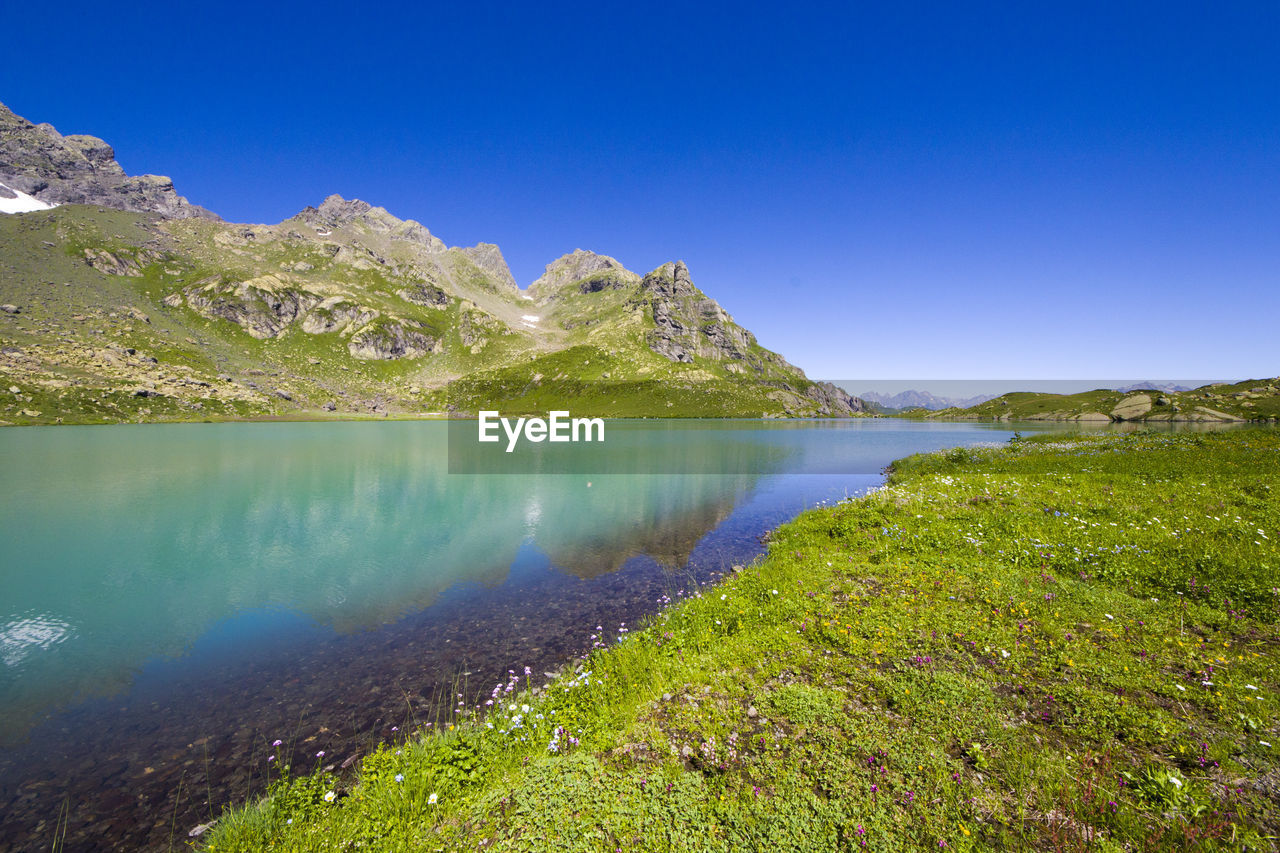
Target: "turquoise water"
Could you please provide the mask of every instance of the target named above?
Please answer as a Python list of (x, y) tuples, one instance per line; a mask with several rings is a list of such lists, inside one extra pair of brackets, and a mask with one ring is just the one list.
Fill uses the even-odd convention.
[[(925, 449), (1008, 440), (1013, 426), (880, 420), (843, 422), (611, 421), (605, 447), (578, 473), (451, 474), (446, 424), (440, 422), (174, 425), (9, 429), (0, 432), (0, 791), (0, 839), (39, 837), (38, 820), (51, 821), (63, 799), (73, 804), (73, 838), (92, 848), (95, 831), (125, 833), (131, 847), (162, 845), (159, 828), (129, 810), (158, 810), (197, 822), (253, 787), (253, 755), (266, 737), (318, 738), (335, 754), (351, 754), (398, 723), (427, 720), (461, 677), (475, 693), (514, 666), (550, 667), (586, 649), (596, 624), (610, 630), (655, 609), (658, 598), (706, 582), (760, 552), (759, 535), (804, 508), (872, 488), (888, 461)], [(177, 773), (189, 773), (198, 751), (201, 795), (175, 804)]]

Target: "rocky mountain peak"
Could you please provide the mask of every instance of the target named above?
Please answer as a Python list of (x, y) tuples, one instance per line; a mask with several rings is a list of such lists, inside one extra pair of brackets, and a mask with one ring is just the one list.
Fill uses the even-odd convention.
[(335, 224), (342, 224), (352, 220), (373, 209), (373, 205), (358, 199), (345, 200), (340, 194), (330, 194), (322, 203), (316, 212)]
[[(687, 267), (682, 260), (663, 264), (644, 276), (641, 285), (643, 289), (663, 298), (682, 298), (691, 296), (696, 292)], [(708, 301), (714, 304), (714, 299)]]
[(480, 268), (495, 278), (504, 286), (512, 290), (518, 290), (518, 286), (499, 247), (495, 244), (482, 242), (472, 247), (460, 249), (461, 252)]
[(566, 254), (546, 265), (544, 274), (530, 286), (530, 291), (536, 295), (547, 296), (565, 286), (595, 276), (612, 273), (621, 280), (638, 280), (638, 276), (628, 270), (618, 261), (612, 257), (581, 249), (575, 249), (572, 253)]
[(413, 220), (401, 220), (390, 213), (384, 208), (374, 206), (360, 199), (346, 199), (338, 194), (330, 194), (318, 208), (309, 206), (301, 211), (296, 217), (313, 227), (325, 231), (346, 227), (356, 224), (376, 233), (386, 234), (391, 237), (421, 244), (433, 252), (443, 252), (448, 248), (443, 242), (431, 234), (425, 226)]
[(0, 104), (0, 179), (10, 187), (49, 204), (78, 203), (137, 212), (158, 214), (166, 218), (200, 218), (218, 220), (216, 215), (178, 195), (170, 178), (154, 175), (128, 176), (116, 161), (114, 149), (103, 140), (89, 135), (62, 135), (49, 123), (34, 124)]

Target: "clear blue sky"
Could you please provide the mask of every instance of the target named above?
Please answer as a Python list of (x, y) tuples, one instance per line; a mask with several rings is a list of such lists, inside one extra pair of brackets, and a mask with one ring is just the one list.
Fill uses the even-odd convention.
[(410, 3), (363, 11), (353, 4), (15, 3), (6, 4), (0, 100), (28, 119), (107, 138), (127, 171), (171, 174), (182, 194), (234, 221), (276, 222), (336, 191), (421, 221), (449, 244), (499, 243), (520, 283), (527, 285), (551, 259), (579, 246), (612, 255), (639, 272), (682, 257), (698, 284), (768, 345), (818, 377), (1244, 377), (1280, 375), (1280, 3), (847, 3), (824, 5)]

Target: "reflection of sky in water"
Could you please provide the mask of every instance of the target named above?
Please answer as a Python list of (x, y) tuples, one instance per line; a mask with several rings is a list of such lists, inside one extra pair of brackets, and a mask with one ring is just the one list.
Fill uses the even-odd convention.
[(343, 632), (383, 624), (430, 605), (441, 593), (465, 580), (493, 588), (503, 582), (522, 546), (532, 546), (560, 570), (590, 578), (620, 567), (630, 556), (647, 555), (666, 566), (680, 566), (701, 539), (765, 482), (775, 492), (790, 473), (852, 466), (870, 475), (894, 458), (919, 450), (1004, 437), (1009, 433), (976, 425), (809, 424), (764, 425), (747, 422), (688, 422), (627, 425), (641, 447), (656, 436), (667, 454), (746, 473), (706, 474), (449, 475), (443, 422), (382, 424), (240, 424), (11, 430), (0, 433), (0, 541), (5, 542), (5, 569), (0, 575), (0, 660), (0, 740), (45, 707), (125, 689), (148, 659), (183, 655), (208, 630), (249, 612), (291, 613)]

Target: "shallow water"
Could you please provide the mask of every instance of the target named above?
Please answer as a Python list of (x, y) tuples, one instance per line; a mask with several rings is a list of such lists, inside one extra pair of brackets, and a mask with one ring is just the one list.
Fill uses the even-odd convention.
[[(702, 584), (761, 553), (760, 535), (808, 506), (859, 493), (881, 482), (881, 467), (907, 453), (1005, 439), (1025, 425), (876, 420), (845, 422), (610, 422), (612, 459), (575, 474), (451, 474), (443, 423), (236, 424), (33, 428), (0, 431), (0, 738), (0, 849), (45, 849), (65, 831), (66, 849), (157, 849), (185, 841), (188, 829), (261, 790), (267, 744), (278, 737), (291, 746), (294, 766), (343, 765), (375, 742), (441, 717), (460, 692), (468, 702), (526, 664), (539, 674), (588, 649), (597, 624), (609, 634), (655, 610), (659, 598)], [(681, 459), (696, 460), (697, 474), (674, 474)]]

